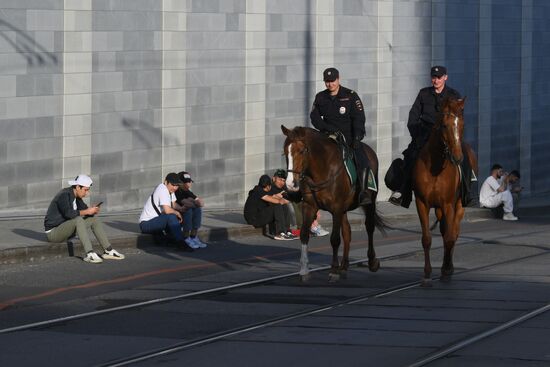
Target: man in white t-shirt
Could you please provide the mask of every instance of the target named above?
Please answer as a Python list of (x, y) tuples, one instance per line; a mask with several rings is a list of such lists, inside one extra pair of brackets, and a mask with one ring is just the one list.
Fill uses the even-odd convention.
[(143, 233), (157, 235), (167, 232), (173, 236), (179, 248), (190, 252), (195, 251), (185, 243), (181, 230), (182, 217), (180, 213), (172, 207), (176, 199), (174, 194), (182, 183), (182, 181), (176, 173), (169, 173), (166, 177), (164, 183), (159, 184), (151, 195), (147, 199), (140, 217), (140, 228)]
[(491, 169), (491, 175), (486, 179), (482, 185), (479, 198), (480, 206), (488, 208), (496, 208), (502, 204), (504, 212), (503, 220), (513, 221), (518, 220), (518, 217), (514, 216), (513, 211), (513, 198), (511, 193), (508, 189), (508, 185), (510, 178), (510, 176), (504, 173), (501, 165), (495, 163)]

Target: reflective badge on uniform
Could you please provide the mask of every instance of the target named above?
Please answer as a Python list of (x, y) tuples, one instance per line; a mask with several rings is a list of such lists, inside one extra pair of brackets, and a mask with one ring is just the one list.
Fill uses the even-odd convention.
[(340, 107), (339, 112), (340, 114), (344, 114), (346, 113), (346, 109), (343, 105), (342, 107)]
[(360, 100), (359, 99), (355, 101), (356, 106), (359, 111), (362, 111), (363, 109), (363, 107)]

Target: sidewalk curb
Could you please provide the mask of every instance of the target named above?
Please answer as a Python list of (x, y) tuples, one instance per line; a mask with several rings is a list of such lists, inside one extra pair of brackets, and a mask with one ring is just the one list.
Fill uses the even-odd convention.
[[(43, 261), (48, 259), (68, 257), (72, 256), (79, 257), (83, 256), (83, 249), (79, 241), (74, 242), (70, 250), (68, 243), (50, 243), (45, 241), (35, 245), (29, 245), (22, 243), (14, 244), (9, 248), (0, 250), (0, 264), (12, 264)], [(207, 242), (211, 241), (228, 240), (262, 234), (262, 230), (243, 223), (225, 228), (219, 227), (208, 228), (204, 225), (198, 234), (200, 238)], [(135, 232), (128, 232), (123, 236), (108, 237), (114, 248), (121, 249), (155, 247), (151, 236)], [(393, 227), (404, 224), (420, 223), (415, 209), (411, 208), (407, 212), (387, 214), (380, 213), (384, 218), (388, 226)], [(463, 220), (468, 221), (476, 219), (487, 219), (494, 218), (490, 210), (475, 208), (467, 208)], [(364, 230), (364, 217), (361, 212), (352, 211), (348, 216), (353, 231)], [(331, 230), (331, 223), (330, 218), (324, 218), (320, 222), (327, 230)], [(92, 240), (95, 250), (99, 245)], [(432, 213), (430, 221), (436, 220)]]

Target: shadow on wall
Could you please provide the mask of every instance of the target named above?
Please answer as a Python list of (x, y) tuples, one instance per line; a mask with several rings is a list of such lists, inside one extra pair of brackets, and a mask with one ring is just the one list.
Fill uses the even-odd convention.
[(142, 147), (149, 149), (156, 147), (160, 147), (162, 145), (167, 146), (178, 145), (182, 143), (178, 136), (164, 135), (163, 137), (160, 127), (156, 127), (145, 121), (125, 118), (122, 118), (122, 125), (129, 130), (131, 130), (136, 138), (140, 141)]
[[(14, 26), (8, 22), (0, 18), (0, 37), (4, 38), (15, 50), (18, 53), (24, 58), (25, 58), (28, 66), (42, 66), (50, 63), (56, 65), (58, 64), (58, 59), (56, 55), (46, 50), (43, 46), (38, 43), (24, 31)], [(14, 31), (18, 36), (14, 42), (5, 31)]]

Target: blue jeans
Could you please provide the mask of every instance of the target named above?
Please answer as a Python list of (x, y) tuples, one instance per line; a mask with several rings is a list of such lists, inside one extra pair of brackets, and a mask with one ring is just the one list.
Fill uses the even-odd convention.
[(176, 215), (174, 214), (162, 214), (150, 220), (140, 222), (140, 228), (142, 233), (149, 234), (158, 234), (165, 230), (172, 234), (176, 241), (183, 241), (183, 236), (181, 232), (181, 225)]
[(202, 220), (202, 207), (196, 207), (194, 208), (190, 208), (186, 210), (183, 214), (183, 232), (187, 231), (196, 230), (200, 228)]

